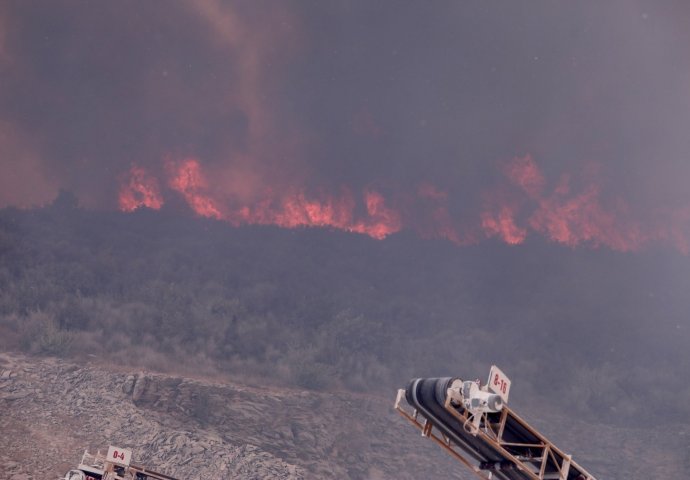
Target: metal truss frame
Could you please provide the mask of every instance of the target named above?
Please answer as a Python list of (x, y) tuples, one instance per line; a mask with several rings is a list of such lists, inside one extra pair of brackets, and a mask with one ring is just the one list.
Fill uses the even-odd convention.
[[(519, 470), (531, 480), (567, 480), (572, 468), (579, 474), (578, 480), (597, 480), (574, 461), (571, 456), (563, 452), (505, 405), (501, 411), (499, 422), (492, 421), (487, 414), (483, 414), (478, 430), (472, 427), (472, 417), (464, 410), (460, 411), (451, 404), (451, 399), (447, 395), (444, 407), (459, 423), (461, 427), (486, 443), (512, 463), (514, 469)], [(415, 408), (411, 414), (400, 405), (405, 395), (405, 389), (398, 390), (395, 406), (397, 412), (422, 431), (422, 436), (429, 438), (442, 447), (471, 471), (480, 479), (491, 480), (493, 476), (489, 468), (481, 468), (482, 464), (478, 466), (469, 457), (442, 432), (435, 433), (431, 422), (427, 418), (419, 419), (419, 413)], [(513, 443), (503, 440), (503, 434), (508, 420), (519, 424), (537, 439), (537, 443)], [(556, 471), (546, 472), (549, 462), (556, 467)]]
[(142, 478), (149, 480), (177, 480), (176, 478), (150, 470), (144, 467), (135, 465), (120, 466), (110, 462), (99, 450), (95, 455), (85, 451), (78, 469), (88, 473), (97, 473), (102, 476), (102, 480), (126, 480)]

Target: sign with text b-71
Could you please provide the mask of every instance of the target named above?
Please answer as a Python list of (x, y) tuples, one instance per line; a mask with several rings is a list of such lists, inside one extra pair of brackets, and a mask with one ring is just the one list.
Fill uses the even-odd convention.
[(109, 462), (118, 465), (125, 466), (129, 466), (131, 461), (132, 454), (131, 450), (113, 446), (109, 446), (109, 447), (106, 459)]
[(491, 369), (487, 386), (492, 392), (499, 395), (506, 404), (508, 403), (511, 381), (495, 364)]

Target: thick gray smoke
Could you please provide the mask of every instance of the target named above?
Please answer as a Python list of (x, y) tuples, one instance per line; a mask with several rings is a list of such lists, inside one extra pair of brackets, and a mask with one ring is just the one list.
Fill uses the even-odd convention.
[[(381, 193), (388, 207), (401, 211), (387, 231), (410, 226), (432, 236), (453, 226), (458, 236), (496, 235), (508, 241), (531, 229), (568, 244), (553, 225), (540, 223), (545, 200), (560, 188), (573, 198), (560, 198), (557, 211), (581, 209), (584, 194), (596, 220), (570, 219), (569, 231), (580, 229), (578, 238), (614, 247), (624, 237), (627, 246), (663, 239), (686, 251), (690, 196), (687, 192), (690, 108), (689, 8), (685, 2), (416, 2), (230, 2), (203, 0), (180, 3), (158, 1), (103, 4), (77, 1), (45, 2), (7, 1), (0, 11), (0, 203), (26, 207), (51, 201), (61, 187), (75, 192), (85, 207), (117, 209), (119, 192), (134, 165), (158, 182), (164, 201), (172, 197), (169, 162), (193, 157), (203, 169), (205, 197), (219, 204), (232, 200), (244, 207), (285, 192), (306, 191), (323, 198), (351, 191), (358, 203), (367, 188)], [(525, 200), (535, 204), (523, 212), (505, 189), (505, 162), (530, 154), (545, 179), (544, 192)], [(438, 193), (444, 204), (432, 216), (422, 191)], [(281, 224), (282, 211), (253, 222)], [(426, 228), (422, 218), (436, 217), (436, 225)], [(223, 211), (218, 217), (247, 219)]]

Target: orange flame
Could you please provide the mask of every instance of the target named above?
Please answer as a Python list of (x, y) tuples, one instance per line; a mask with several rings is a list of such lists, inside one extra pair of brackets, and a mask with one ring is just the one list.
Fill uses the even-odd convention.
[(253, 209), (246, 206), (241, 209), (243, 222), (251, 224), (272, 224), (287, 228), (292, 228), (306, 226), (331, 227), (345, 229), (352, 223), (352, 217), (355, 204), (351, 196), (347, 193), (338, 198), (328, 198), (324, 200), (309, 199), (304, 192), (297, 192), (286, 196), (278, 201), (267, 198), (257, 204)]
[(163, 202), (157, 180), (140, 167), (132, 166), (129, 172), (127, 180), (121, 187), (118, 201), (120, 209), (123, 211), (131, 212), (141, 207), (145, 207), (158, 210), (162, 207)]
[(172, 189), (182, 194), (185, 199), (194, 212), (201, 216), (219, 219), (223, 219), (223, 216), (213, 200), (203, 192), (207, 189), (207, 182), (201, 171), (200, 164), (196, 159), (190, 158), (182, 161), (176, 165), (169, 161), (167, 166), (172, 175), (168, 183)]
[(398, 231), (402, 228), (402, 225), (399, 213), (385, 205), (385, 201), (382, 195), (374, 191), (369, 191), (365, 193), (365, 200), (368, 216), (368, 220), (353, 226), (352, 231), (360, 233), (364, 233), (376, 239), (382, 239), (389, 235)]
[[(366, 213), (363, 218), (356, 218), (355, 213), (357, 205), (352, 195), (348, 190), (344, 190), (340, 197), (311, 198), (303, 191), (293, 192), (280, 197), (269, 193), (251, 205), (244, 204), (229, 200), (222, 202), (212, 195), (207, 179), (198, 160), (194, 158), (188, 158), (178, 162), (166, 161), (166, 168), (169, 178), (168, 183), (171, 189), (181, 194), (192, 210), (201, 216), (228, 221), (236, 225), (247, 224), (275, 225), (286, 228), (307, 227), (327, 227), (364, 234), (380, 240), (402, 228), (402, 223), (399, 213), (386, 205), (384, 197), (374, 190), (364, 192), (363, 201)], [(132, 211), (121, 201), (120, 208), (125, 211)], [(126, 193), (129, 189), (128, 184), (123, 186), (121, 191)], [(132, 172), (130, 178), (136, 176)]]
[[(502, 170), (508, 181), (502, 188), (484, 193), (484, 208), (470, 225), (463, 225), (450, 214), (448, 194), (429, 183), (421, 183), (411, 205), (407, 196), (407, 203), (391, 205), (380, 192), (372, 189), (365, 190), (359, 200), (348, 188), (342, 188), (338, 195), (310, 194), (301, 188), (279, 193), (269, 189), (258, 195), (254, 183), (249, 193), (236, 180), (231, 190), (220, 189), (217, 180), (210, 186), (208, 176), (196, 158), (165, 162), (168, 186), (183, 197), (191, 209), (200, 216), (226, 221), (235, 224), (274, 225), (285, 228), (310, 227), (330, 228), (364, 234), (376, 239), (383, 239), (406, 228), (414, 230), (424, 238), (444, 238), (460, 246), (475, 243), (482, 237), (496, 237), (511, 245), (524, 244), (529, 233), (538, 233), (557, 243), (571, 247), (585, 244), (594, 247), (604, 246), (617, 251), (636, 251), (653, 242), (663, 242), (672, 245), (685, 254), (690, 253), (689, 229), (690, 223), (690, 207), (656, 213), (656, 223), (644, 225), (632, 216), (630, 207), (621, 199), (605, 199), (595, 175), (573, 182), (569, 175), (563, 175), (551, 189), (545, 177), (532, 157), (528, 155), (508, 162)], [(142, 206), (159, 210), (163, 204), (158, 180), (141, 167), (133, 166), (120, 187), (119, 208), (128, 213)]]
[(539, 198), (539, 207), (532, 215), (529, 220), (530, 225), (533, 229), (546, 235), (554, 241), (573, 247), (584, 242), (589, 242), (594, 246), (605, 245), (615, 250), (622, 251), (628, 251), (639, 250), (644, 240), (638, 224), (631, 219), (627, 219), (622, 209), (606, 208), (601, 204), (599, 196), (599, 187), (595, 185), (589, 185), (580, 193), (569, 196), (568, 177), (564, 177), (559, 185), (549, 198)]
[(287, 228), (304, 227), (325, 227), (365, 234), (377, 239), (381, 239), (401, 229), (401, 222), (398, 213), (386, 206), (384, 198), (377, 192), (366, 192), (364, 199), (367, 210), (366, 218), (356, 221), (354, 213), (356, 204), (351, 194), (346, 190), (339, 198), (329, 198), (322, 200), (310, 199), (302, 192), (288, 195), (277, 202), (273, 201), (269, 198), (257, 203), (255, 207), (244, 206), (238, 209), (233, 217), (241, 219), (241, 223), (254, 224), (270, 224)]
[(502, 205), (498, 212), (483, 211), (481, 215), (481, 224), (488, 237), (498, 236), (507, 243), (511, 245), (515, 245), (523, 243), (526, 239), (527, 233), (526, 229), (518, 227), (515, 222), (515, 212), (513, 207), (509, 205)]
[[(640, 224), (629, 217), (627, 205), (621, 201), (616, 205), (605, 207), (600, 199), (600, 186), (593, 181), (585, 185), (580, 192), (573, 193), (569, 175), (564, 175), (551, 194), (544, 194), (546, 183), (543, 175), (530, 155), (520, 158), (516, 158), (505, 167), (504, 172), (510, 181), (526, 194), (529, 199), (536, 203), (536, 208), (527, 218), (528, 225), (535, 231), (547, 236), (550, 240), (572, 247), (586, 242), (594, 246), (605, 245), (614, 250), (623, 251), (639, 250), (647, 240), (641, 230)], [(500, 206), (498, 215), (489, 211), (482, 212), (482, 224), (488, 236), (499, 235), (508, 243), (513, 244), (522, 243), (526, 236), (526, 229), (517, 226), (515, 220), (518, 210), (519, 202), (514, 202)]]

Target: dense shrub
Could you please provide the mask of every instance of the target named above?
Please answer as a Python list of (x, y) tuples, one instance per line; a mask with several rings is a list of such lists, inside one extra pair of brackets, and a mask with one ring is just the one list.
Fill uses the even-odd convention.
[[(399, 235), (382, 242), (351, 234), (308, 229), (292, 231), (269, 228), (236, 228), (217, 222), (146, 211), (126, 214), (82, 211), (68, 195), (62, 199), (62, 207), (25, 211), (0, 209), (0, 346), (35, 354), (99, 358), (133, 366), (240, 377), (253, 381), (320, 390), (341, 388), (389, 394), (412, 376), (439, 375), (481, 376), (495, 362), (512, 376), (523, 401), (540, 398), (556, 400), (571, 411), (607, 422), (678, 420), (690, 417), (690, 374), (683, 366), (690, 363), (690, 329), (685, 318), (690, 302), (682, 285), (690, 270), (687, 259), (658, 252), (632, 256), (603, 251), (574, 251), (544, 244), (511, 249), (497, 244), (464, 248)], [(200, 397), (195, 414), (203, 423), (207, 406)]]
[(68, 355), (73, 345), (74, 338), (71, 332), (61, 329), (57, 321), (50, 314), (40, 311), (35, 311), (23, 318), (22, 322), (19, 326), (20, 332), (19, 342), (22, 349), (27, 352), (37, 354), (58, 356), (62, 357)]

